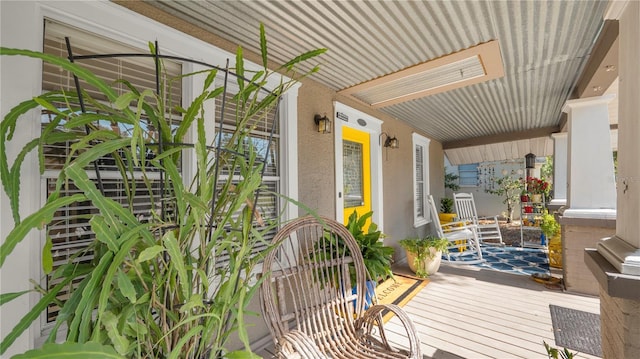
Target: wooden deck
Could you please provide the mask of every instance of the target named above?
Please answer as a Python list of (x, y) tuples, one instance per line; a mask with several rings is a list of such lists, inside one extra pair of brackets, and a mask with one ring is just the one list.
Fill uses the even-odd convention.
[[(543, 340), (554, 347), (555, 344), (549, 306), (551, 304), (599, 314), (599, 298), (566, 293), (556, 289), (549, 289), (525, 276), (503, 273), (471, 266), (452, 266), (443, 264), (439, 272), (432, 276), (429, 284), (404, 307), (416, 325), (422, 344), (422, 352), (425, 358), (547, 358)], [(389, 336), (395, 340), (402, 328), (395, 317), (387, 325)], [(577, 358), (597, 358), (586, 354), (580, 353)]]

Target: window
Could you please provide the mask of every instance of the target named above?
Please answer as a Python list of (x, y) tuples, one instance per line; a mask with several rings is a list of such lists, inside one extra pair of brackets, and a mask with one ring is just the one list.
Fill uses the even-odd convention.
[(478, 174), (479, 174), (478, 169), (478, 163), (474, 163), (472, 164), (458, 165), (459, 177), (459, 185), (462, 186), (474, 186), (472, 187), (478, 186), (478, 179), (479, 181)]
[[(78, 263), (85, 263), (92, 260), (94, 254), (86, 249), (95, 238), (88, 221), (99, 211), (88, 202), (85, 203), (74, 203), (56, 212), (47, 230), (52, 242), (52, 251), (54, 262), (53, 270), (71, 258)], [(113, 53), (140, 53), (145, 50), (135, 49), (81, 30), (55, 22), (45, 20), (44, 52), (63, 57), (67, 56), (65, 36), (69, 36), (74, 55), (83, 55)], [(155, 90), (155, 66), (153, 58), (135, 58), (123, 57), (85, 60), (77, 61), (83, 66), (89, 69), (109, 84), (120, 78), (125, 79), (140, 90), (149, 89)], [(106, 157), (98, 161), (105, 195), (122, 204), (134, 207), (134, 212), (139, 216), (149, 216), (152, 202), (162, 199), (159, 173), (152, 173), (147, 176), (152, 179), (151, 183), (145, 183), (139, 178), (134, 179), (141, 192), (132, 202), (128, 201), (126, 191), (113, 158)], [(55, 188), (55, 184), (72, 144), (68, 141), (46, 145), (44, 149), (45, 161), (45, 172), (42, 178), (43, 185), (47, 198)], [(43, 63), (42, 91), (76, 91), (72, 75), (54, 65)], [(179, 63), (164, 60), (164, 79), (177, 78), (183, 71)], [(170, 101), (175, 105), (180, 105), (182, 97), (181, 81), (174, 82), (168, 90)], [(117, 126), (98, 120), (97, 127), (114, 130), (124, 136), (133, 130), (121, 124)], [(57, 318), (59, 306), (53, 305), (47, 308), (45, 323), (51, 323)], [(81, 81), (81, 88), (97, 101), (105, 100), (100, 93)], [(59, 293), (58, 298), (64, 301), (79, 283), (75, 283)], [(67, 196), (75, 194), (79, 190), (70, 183), (66, 183), (62, 195)], [(44, 108), (41, 117), (42, 128), (52, 120), (51, 113)], [(90, 103), (85, 103), (87, 112), (101, 113), (98, 109)], [(58, 284), (46, 276), (44, 286), (49, 289)], [(156, 140), (157, 132), (144, 125), (149, 131), (149, 142)], [(122, 83), (118, 83), (118, 92), (123, 93), (129, 89)], [(180, 120), (174, 113), (166, 116), (176, 122)], [(88, 169), (89, 176), (95, 180), (96, 176), (94, 171)], [(57, 129), (61, 132), (65, 130), (62, 122)], [(59, 103), (58, 108), (67, 108), (67, 104)], [(77, 101), (71, 105), (78, 106)], [(168, 86), (168, 82), (162, 81)]]
[(413, 177), (414, 199), (414, 228), (429, 223), (429, 208), (427, 202), (427, 197), (429, 193), (429, 144), (430, 140), (424, 137), (414, 133), (412, 137), (413, 141)]

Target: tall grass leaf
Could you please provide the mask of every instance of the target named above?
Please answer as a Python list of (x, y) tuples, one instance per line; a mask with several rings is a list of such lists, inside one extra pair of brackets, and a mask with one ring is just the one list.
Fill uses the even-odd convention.
[(73, 278), (65, 278), (47, 293), (41, 297), (39, 301), (34, 305), (28, 313), (24, 315), (8, 334), (3, 333), (5, 336), (0, 344), (0, 357), (25, 330), (29, 328), (34, 320), (38, 319), (41, 314), (57, 296), (60, 290), (69, 284)]
[(137, 94), (133, 92), (126, 92), (118, 97), (114, 102), (115, 109), (116, 108), (122, 110), (122, 109), (127, 108), (130, 106), (131, 102), (139, 98), (139, 94)]
[(104, 217), (100, 215), (94, 215), (89, 222), (92, 230), (95, 234), (97, 240), (107, 245), (110, 251), (117, 252), (119, 248), (119, 242), (118, 244), (116, 234), (109, 226), (106, 222)]
[(214, 81), (217, 75), (217, 70), (214, 69), (206, 71), (208, 72), (208, 73), (206, 78), (204, 82), (203, 91), (204, 92), (208, 91), (209, 88)]
[(10, 171), (10, 179), (9, 179), (11, 187), (10, 203), (14, 220), (14, 223), (19, 223), (20, 219), (18, 211), (19, 211), (19, 207), (20, 177), (21, 171), (20, 173), (21, 166), (27, 154), (31, 151), (38, 146), (39, 140), (35, 139), (26, 144), (19, 153), (14, 160), (14, 162)]
[(266, 37), (266, 33), (263, 22), (260, 25), (260, 45), (262, 61), (262, 64), (265, 69), (267, 69), (268, 63), (267, 40)]
[(252, 352), (245, 350), (238, 350), (240, 351), (235, 351), (224, 354), (224, 358), (233, 359), (254, 359), (263, 358), (258, 355)]
[(9, 293), (4, 293), (0, 294), (0, 306), (13, 300), (23, 295), (24, 294), (31, 292), (31, 290), (25, 290), (25, 291)]
[(291, 70), (295, 65), (308, 60), (312, 58), (320, 55), (326, 52), (328, 50), (325, 48), (319, 48), (321, 49), (317, 49), (309, 51), (298, 56), (297, 56), (285, 64), (280, 67), (282, 68), (286, 68), (287, 70)]
[(3, 243), (0, 247), (0, 268), (2, 267), (7, 257), (13, 250), (17, 244), (21, 242), (30, 231), (35, 228), (41, 228), (52, 220), (55, 213), (59, 208), (64, 207), (72, 203), (85, 200), (87, 198), (82, 194), (74, 194), (76, 195), (58, 198), (53, 201), (49, 201), (37, 211), (26, 218), (15, 227), (11, 231)]
[(47, 233), (46, 238), (45, 245), (43, 246), (42, 253), (42, 264), (43, 272), (46, 274), (50, 274), (53, 269), (52, 241), (51, 238)]
[(158, 245), (146, 248), (141, 252), (136, 260), (139, 264), (140, 263), (153, 259), (159, 255), (160, 253), (164, 252), (164, 247)]
[(117, 282), (119, 291), (128, 299), (131, 303), (136, 304), (137, 298), (136, 291), (131, 281), (127, 275), (121, 270), (119, 270), (117, 276)]
[[(203, 328), (202, 324), (194, 327), (186, 333), (182, 335), (180, 339), (169, 355), (167, 359), (176, 359), (181, 357), (185, 357), (184, 354), (188, 354), (189, 352), (184, 353), (183, 348), (186, 343), (194, 337), (200, 334)], [(191, 357), (190, 355), (186, 357)]]
[(184, 115), (182, 120), (177, 130), (176, 130), (174, 138), (175, 138), (174, 142), (179, 143), (183, 141), (184, 137), (190, 128), (193, 122), (197, 117), (208, 94), (209, 93), (205, 92), (196, 97), (187, 109), (187, 111)]
[(178, 275), (180, 281), (180, 285), (182, 292), (183, 298), (189, 298), (190, 290), (190, 286), (188, 281), (188, 277), (185, 265), (183, 260), (183, 256), (181, 252), (177, 241), (175, 235), (174, 231), (168, 231), (163, 237), (163, 242), (171, 258), (171, 264), (175, 269)]
[(238, 46), (236, 52), (236, 63), (235, 65), (236, 77), (239, 88), (238, 92), (240, 93), (243, 92), (244, 88), (244, 69), (243, 50), (241, 46)]
[[(137, 244), (140, 234), (146, 232), (148, 228), (151, 224), (146, 223), (144, 224), (140, 224), (135, 227), (131, 228), (123, 234), (119, 241), (121, 245), (118, 251), (112, 256), (113, 258), (110, 263), (106, 263), (107, 268), (106, 273), (100, 274), (103, 276), (101, 288), (98, 299), (98, 306), (97, 310), (98, 320), (100, 320), (101, 316), (106, 310), (111, 293), (114, 279), (116, 272), (120, 270), (122, 264), (126, 258), (130, 253), (131, 249)], [(112, 254), (112, 252), (108, 252), (108, 254)]]
[(92, 342), (84, 343), (72, 343), (67, 342), (59, 344), (51, 343), (45, 344), (42, 348), (34, 349), (22, 354), (11, 357), (14, 359), (37, 359), (41, 358), (52, 359), (83, 359), (87, 358), (96, 359), (124, 359), (124, 357), (118, 354), (113, 347), (101, 345), (101, 344)]
[(118, 353), (122, 355), (126, 354), (129, 347), (129, 342), (126, 337), (122, 335), (118, 329), (118, 317), (114, 313), (110, 312), (106, 312), (103, 316), (103, 324), (109, 338), (113, 344), (115, 349)]
[(115, 102), (117, 95), (115, 91), (105, 82), (89, 70), (69, 61), (65, 58), (39, 52), (29, 50), (0, 47), (0, 55), (19, 56), (25, 56), (39, 59), (58, 66), (68, 71), (73, 73), (81, 79), (85, 80), (89, 84), (97, 88), (102, 94), (106, 95), (111, 102)]

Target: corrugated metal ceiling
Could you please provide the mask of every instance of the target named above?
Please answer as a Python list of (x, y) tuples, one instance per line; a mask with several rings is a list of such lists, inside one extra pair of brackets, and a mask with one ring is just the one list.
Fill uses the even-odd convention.
[[(321, 70), (313, 79), (337, 91), (454, 52), (494, 39), (500, 41), (505, 77), (383, 108), (381, 110), (423, 131), (434, 139), (443, 143), (473, 138), (558, 126), (563, 105), (568, 98), (589, 55), (602, 24), (608, 1), (264, 1), (173, 1), (161, 0), (146, 2), (234, 43), (240, 44), (247, 50), (259, 53), (258, 36), (259, 22), (265, 23), (271, 59), (282, 63), (302, 52), (323, 46), (330, 50), (321, 58)], [(546, 148), (550, 145), (533, 144), (536, 140), (529, 145)], [(500, 152), (511, 152), (505, 147)]]

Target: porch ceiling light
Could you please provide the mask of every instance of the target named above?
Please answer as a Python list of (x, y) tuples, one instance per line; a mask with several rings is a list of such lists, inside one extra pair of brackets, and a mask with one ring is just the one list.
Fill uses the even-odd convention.
[(474, 84), (504, 76), (504, 70), (499, 45), (497, 39), (454, 53), (407, 68), (399, 71), (346, 89), (339, 92), (340, 94), (349, 95), (375, 108), (383, 107)]

